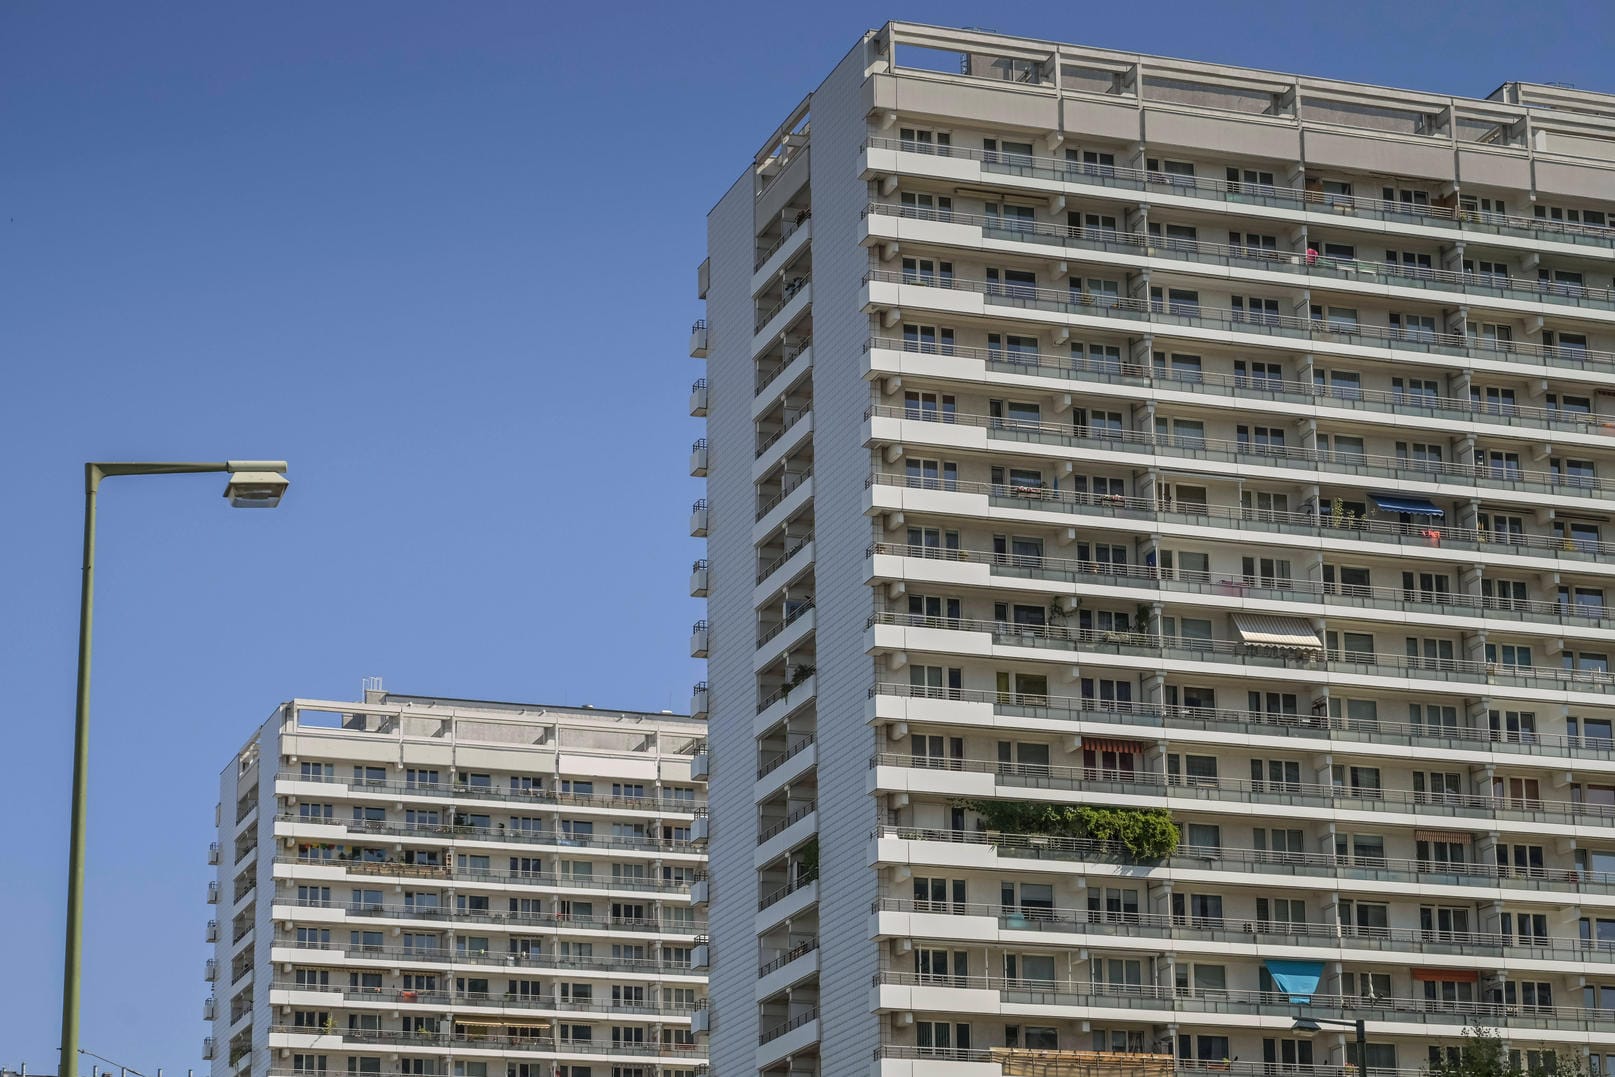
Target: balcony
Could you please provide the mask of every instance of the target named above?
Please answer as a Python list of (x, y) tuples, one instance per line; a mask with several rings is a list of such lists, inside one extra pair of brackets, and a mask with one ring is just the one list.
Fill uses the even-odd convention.
[(1147, 336), (1180, 327), (1202, 332), (1195, 339), (1259, 348), (1282, 346), (1274, 338), (1309, 341), (1308, 351), (1381, 360), (1385, 352), (1421, 355), (1442, 355), (1503, 362), (1520, 375), (1549, 376), (1552, 369), (1615, 373), (1615, 352), (1480, 338), (1451, 333), (1337, 322), (1294, 315), (1266, 314), (1245, 315), (1188, 302), (1168, 302), (1029, 285), (1005, 284), (887, 270), (869, 270), (864, 277), (868, 305), (939, 310), (998, 316), (997, 308), (1082, 317), (1116, 324), (1119, 330)]
[(816, 877), (805, 878), (800, 875), (796, 879), (767, 893), (759, 900), (756, 921), (756, 933), (763, 934), (770, 927), (799, 916), (818, 901), (818, 881)]
[(330, 1005), (332, 997), (360, 1004), (365, 1008), (409, 1008), (410, 1012), (454, 1010), (476, 1012), (480, 1018), (485, 1011), (524, 1017), (532, 1011), (554, 1011), (564, 1014), (587, 1013), (625, 1015), (665, 1019), (672, 1025), (696, 1011), (703, 1003), (699, 1001), (693, 1005), (663, 1004), (652, 1001), (655, 996), (647, 993), (646, 1001), (634, 1002), (607, 995), (517, 992), (477, 992), (458, 989), (429, 991), (411, 989), (356, 987), (332, 984), (303, 984), (282, 980), (271, 985), (276, 997), (273, 1005)]
[(210, 865), (218, 865), (220, 861), (220, 844), (217, 842), (212, 842), (209, 847), (207, 863)]
[(1615, 742), (1602, 737), (1575, 737), (1490, 729), (1485, 724), (1417, 725), (1398, 721), (1228, 709), (1167, 706), (1134, 702), (1110, 702), (1055, 695), (920, 687), (902, 683), (879, 683), (868, 691), (876, 712), (890, 720), (909, 720), (912, 709), (902, 701), (918, 701), (916, 720), (928, 720), (927, 711), (937, 707), (933, 720), (966, 725), (978, 722), (969, 712), (978, 708), (984, 713), (978, 724), (994, 727), (996, 716), (1078, 723), (1116, 724), (1142, 728), (1148, 735), (1167, 736), (1166, 730), (1216, 731), (1219, 742), (1224, 734), (1318, 740), (1321, 744), (1308, 750), (1326, 751), (1329, 740), (1382, 747), (1406, 747), (1433, 752), (1457, 752), (1476, 764), (1512, 765), (1518, 755), (1615, 760)]
[(704, 598), (708, 596), (710, 584), (709, 562), (705, 559), (695, 560), (692, 566), (689, 584), (690, 596), (696, 598)]
[[(1223, 181), (1113, 165), (1079, 164), (1062, 159), (950, 147), (942, 154), (933, 147), (883, 136), (870, 136), (866, 141), (866, 150), (907, 152), (913, 159), (903, 171), (926, 171), (934, 161), (952, 159), (978, 166), (980, 175), (1003, 175), (1110, 190), (1138, 191), (1240, 206), (1265, 206), (1319, 214), (1319, 223), (1351, 226), (1354, 220), (1395, 222), (1432, 228), (1462, 239), (1465, 232), (1580, 245), (1596, 250), (1609, 250), (1610, 228), (1435, 205), (1425, 205), (1272, 185)], [(1362, 227), (1377, 233), (1382, 230), (1366, 224)], [(949, 170), (950, 179), (965, 173)]]
[[(1054, 625), (1030, 625), (992, 620), (922, 616), (899, 611), (878, 611), (866, 621), (866, 629), (885, 627), (988, 635), (993, 645), (1031, 649), (1081, 652), (1106, 665), (1105, 657), (1130, 658), (1246, 666), (1283, 672), (1274, 675), (1290, 680), (1321, 680), (1323, 675), (1390, 677), (1418, 682), (1483, 684), (1604, 695), (1615, 685), (1615, 674), (1596, 669), (1568, 669), (1546, 666), (1513, 665), (1473, 660), (1417, 657), (1383, 653), (1270, 646), (1233, 639), (1195, 639), (1140, 632), (1091, 630)], [(984, 652), (981, 647), (960, 642), (928, 647), (902, 634), (883, 636), (877, 629), (874, 646), (879, 650), (942, 650), (968, 654)], [(1138, 668), (1157, 668), (1118, 660), (1117, 664)]]
[[(871, 770), (888, 769), (943, 772), (934, 783), (958, 794), (1015, 797), (1033, 790), (1064, 790), (1084, 793), (1079, 802), (1127, 797), (1161, 799), (1169, 802), (1225, 801), (1231, 804), (1263, 803), (1277, 806), (1326, 808), (1338, 813), (1361, 813), (1369, 822), (1375, 813), (1476, 820), (1487, 831), (1500, 819), (1526, 823), (1615, 827), (1615, 806), (1521, 797), (1498, 797), (1487, 794), (1439, 794), (1387, 788), (1370, 790), (1332, 784), (1224, 778), (1184, 777), (1146, 771), (1125, 772), (1080, 766), (1007, 764), (988, 760), (944, 759), (900, 753), (879, 753), (870, 759)], [(905, 776), (889, 786), (907, 788), (925, 783)], [(889, 787), (877, 772), (873, 779), (878, 788)]]
[(704, 740), (698, 743), (694, 752), (691, 757), (691, 780), (696, 781), (708, 781), (710, 776), (710, 754), (708, 742)]
[[(361, 861), (341, 859), (319, 859), (280, 854), (275, 859), (276, 863), (308, 873), (309, 877), (341, 881), (348, 876), (362, 876), (400, 880), (413, 879), (455, 880), (491, 882), (509, 886), (527, 886), (546, 889), (583, 889), (637, 893), (660, 892), (665, 900), (683, 892), (683, 888), (645, 876), (610, 877), (546, 871), (499, 871), (478, 869), (458, 864), (454, 867), (417, 865), (390, 861)], [(692, 847), (688, 855), (698, 855)], [(320, 868), (329, 875), (318, 874)]]
[(694, 622), (691, 630), (689, 647), (691, 658), (706, 658), (708, 654), (710, 634), (708, 623), (704, 620)]
[(320, 1046), (327, 1036), (335, 1039), (338, 1050), (353, 1044), (390, 1044), (458, 1052), (474, 1051), (495, 1052), (502, 1056), (515, 1052), (594, 1056), (603, 1061), (619, 1056), (654, 1057), (665, 1058), (668, 1065), (687, 1064), (705, 1055), (704, 1049), (694, 1045), (646, 1042), (619, 1042), (611, 1040), (576, 1040), (517, 1034), (453, 1032), (427, 1029), (343, 1029), (328, 1033), (319, 1028), (289, 1025), (273, 1025), (269, 1030), (272, 1036), (284, 1038), (275, 1047), (297, 1050)]
[(693, 503), (690, 515), (690, 523), (689, 527), (691, 537), (707, 537), (709, 528), (709, 511), (706, 499), (699, 499)]
[(692, 477), (704, 477), (708, 474), (709, 456), (707, 439), (697, 439), (692, 445), (690, 453), (690, 473)]
[(1162, 861), (1141, 864), (1119, 844), (1041, 834), (1017, 834), (885, 826), (875, 829), (876, 858), (883, 862), (981, 867), (997, 871), (1001, 860), (1019, 870), (1036, 870), (1019, 862), (1092, 864), (1130, 867), (1129, 874), (1148, 877), (1158, 870), (1170, 869), (1180, 881), (1221, 882), (1232, 872), (1260, 877), (1283, 876), (1330, 879), (1346, 889), (1355, 882), (1414, 883), (1431, 888), (1423, 893), (1453, 894), (1470, 900), (1473, 887), (1553, 893), (1592, 892), (1615, 895), (1615, 874), (1556, 868), (1519, 869), (1487, 863), (1246, 850), (1223, 847), (1180, 846), (1177, 852)]
[[(676, 855), (692, 851), (688, 843), (677, 839), (568, 832), (555, 825), (527, 830), (506, 829), (503, 825), (477, 826), (454, 823), (440, 823), (307, 819), (287, 813), (275, 818), (293, 833), (307, 829), (335, 829), (347, 835), (380, 835), (448, 841), (480, 841), (528, 846), (551, 846), (563, 849), (583, 848)], [(421, 869), (428, 875), (442, 870), (442, 865), (421, 861), (419, 853), (432, 850), (416, 850), (417, 862), (367, 859), (354, 847), (344, 850), (333, 843), (311, 840), (304, 843), (323, 852), (329, 846), (332, 856), (316, 858), (316, 862), (333, 862), (357, 871), (392, 867)], [(619, 802), (614, 806), (632, 806), (651, 813), (659, 801), (636, 797), (601, 797), (602, 800)], [(677, 810), (685, 814), (698, 810), (685, 801)], [(534, 803), (541, 798), (532, 796), (527, 802)]]
[(692, 718), (703, 719), (707, 717), (709, 712), (710, 696), (707, 682), (698, 682), (692, 689), (690, 708), (690, 714)]
[[(1218, 599), (1206, 605), (1228, 606), (1228, 600), (1307, 604), (1318, 609), (1296, 611), (1298, 615), (1351, 616), (1351, 610), (1374, 609), (1431, 617), (1547, 621), (1558, 624), (1615, 620), (1615, 607), (1554, 601), (1498, 598), (1479, 594), (1368, 585), (1347, 585), (1300, 579), (1263, 581), (1241, 575), (1177, 569), (1165, 573), (1156, 566), (1116, 564), (1036, 555), (1011, 555), (976, 549), (949, 549), (880, 542), (868, 547), (867, 556), (913, 558), (920, 563), (874, 574), (958, 585), (1004, 587), (1007, 580), (1021, 579), (1115, 588), (1143, 598), (1142, 592), (1158, 591)], [(1052, 593), (1069, 593), (1063, 587)]]
[(691, 843), (698, 845), (704, 845), (710, 840), (710, 817), (705, 809), (698, 809), (691, 826)]
[(1105, 361), (1058, 354), (960, 346), (916, 345), (899, 339), (876, 336), (867, 341), (866, 352), (882, 352), (878, 369), (898, 374), (911, 363), (900, 355), (936, 355), (935, 364), (953, 370), (953, 359), (982, 364), (983, 382), (987, 373), (1040, 378), (1097, 386), (1126, 386), (1187, 403), (1208, 395), (1243, 401), (1255, 400), (1299, 406), (1298, 414), (1334, 418), (1347, 422), (1378, 421), (1392, 426), (1403, 415), (1426, 416), (1496, 428), (1476, 431), (1491, 436), (1527, 436), (1528, 431), (1549, 430), (1580, 435), (1590, 444), (1606, 444), (1605, 415), (1520, 404), (1496, 404), (1435, 394), (1323, 386), (1306, 381), (1164, 367), (1156, 368), (1128, 359)]
[(762, 964), (758, 970), (755, 992), (755, 997), (759, 1000), (770, 997), (816, 974), (819, 968), (819, 938), (815, 936), (799, 943)]
[(692, 325), (690, 337), (689, 353), (692, 358), (705, 359), (708, 354), (708, 327), (705, 320), (698, 320)]
[[(1278, 282), (1327, 289), (1335, 286), (1365, 294), (1383, 294), (1386, 284), (1419, 292), (1433, 301), (1455, 305), (1471, 303), (1477, 297), (1498, 298), (1606, 311), (1615, 303), (1615, 290), (1494, 274), (1437, 269), (1389, 262), (1320, 255), (1316, 249), (1298, 252), (1260, 249), (1108, 229), (1073, 227), (1062, 224), (947, 211), (926, 210), (874, 201), (865, 210), (873, 231), (896, 234), (894, 228), (878, 223), (881, 218), (916, 220), (956, 226), (972, 248), (979, 248), (981, 238), (1061, 248), (1048, 254), (1058, 259), (1071, 249), (1118, 255), (1118, 263), (1134, 267), (1142, 257), (1169, 263), (1161, 268), (1225, 278), (1228, 268), (1279, 276)], [(1542, 313), (1556, 313), (1551, 306)]]
[[(334, 961), (371, 968), (413, 964), (499, 968), (521, 973), (545, 974), (584, 969), (626, 977), (672, 978), (676, 982), (695, 981), (698, 975), (686, 964), (667, 960), (614, 958), (607, 956), (583, 957), (550, 953), (516, 953), (442, 946), (430, 947), (392, 947), (336, 943), (324, 945), (287, 941), (275, 948), (277, 962), (286, 959), (310, 960), (301, 951), (317, 952)], [(398, 1001), (415, 1001), (404, 996), (415, 992), (403, 992)]]
[(220, 896), (220, 887), (218, 881), (210, 881), (207, 886), (207, 904), (217, 904)]
[[(1561, 497), (1607, 499), (1615, 495), (1615, 482), (1587, 476), (1451, 461), (1431, 461), (1378, 454), (1318, 450), (1297, 446), (1265, 446), (1214, 438), (1161, 435), (1151, 431), (1121, 430), (1099, 432), (1086, 427), (1076, 432), (1071, 424), (1002, 419), (966, 413), (939, 413), (876, 404), (865, 410), (865, 421), (895, 421), (889, 430), (874, 426), (874, 437), (890, 442), (930, 441), (950, 447), (995, 448), (993, 441), (1008, 443), (1000, 451), (1019, 444), (1041, 444), (1081, 450), (1080, 457), (1093, 461), (1095, 452), (1119, 454), (1123, 464), (1158, 467), (1179, 472), (1194, 471), (1180, 461), (1209, 461), (1240, 465), (1243, 475), (1306, 482), (1350, 476), (1366, 476), (1389, 480), (1399, 488), (1424, 486), (1439, 496), (1441, 485), (1473, 486), (1499, 491), (1548, 494)], [(1226, 469), (1207, 469), (1223, 475)]]
[(202, 1015), (202, 1020), (207, 1021), (214, 1021), (216, 1014), (216, 997), (211, 995), (204, 1000)]
[(756, 337), (766, 340), (771, 338), (792, 322), (811, 301), (811, 278), (805, 274), (784, 280), (778, 300), (759, 311), (754, 322)]
[[(395, 920), (405, 924), (426, 924), (445, 923), (487, 925), (495, 929), (518, 933), (534, 928), (575, 932), (638, 933), (692, 936), (706, 929), (702, 920), (668, 917), (585, 916), (574, 913), (500, 911), (467, 909), (441, 904), (432, 906), (383, 902), (362, 904), (333, 902), (328, 900), (290, 900), (282, 897), (275, 902), (274, 920), (286, 922), (296, 919), (331, 922), (347, 919)], [(329, 910), (324, 915), (306, 910)]]
[(926, 988), (927, 1008), (947, 1008), (944, 991), (958, 991), (970, 1000), (961, 1008), (979, 1010), (984, 995), (986, 1010), (1010, 1016), (1021, 1012), (1046, 1017), (1087, 1016), (1086, 1012), (1065, 1014), (1060, 1009), (1116, 1008), (1173, 1015), (1255, 1014), (1290, 1018), (1327, 1017), (1339, 1020), (1367, 1018), (1389, 1025), (1410, 1025), (1415, 1032), (1427, 1026), (1439, 1026), (1427, 1034), (1453, 1036), (1479, 1019), (1489, 1027), (1556, 1029), (1589, 1032), (1615, 1030), (1615, 1011), (1569, 1006), (1512, 1005), (1474, 1001), (1452, 1002), (1414, 997), (1398, 998), (1312, 994), (1308, 1003), (1294, 1003), (1282, 992), (1239, 989), (1189, 991), (1171, 987), (1014, 979), (1000, 976), (944, 976), (886, 971), (873, 974), (882, 1009), (920, 1009), (907, 1001), (915, 992), (887, 988)]
[(770, 391), (777, 384), (781, 390), (788, 389), (801, 379), (812, 367), (811, 337), (792, 343), (782, 349), (782, 359), (776, 363), (762, 363), (758, 368), (754, 385), (753, 418), (758, 418), (763, 411), (775, 401), (775, 394)]
[[(867, 489), (898, 488), (936, 493), (985, 496), (987, 506), (1138, 521), (1197, 528), (1216, 527), (1235, 533), (1258, 532), (1315, 537), (1333, 543), (1360, 541), (1418, 548), (1436, 548), (1483, 552), (1491, 556), (1525, 556), (1602, 563), (1615, 556), (1615, 542), (1558, 536), (1499, 532), (1368, 517), (1336, 518), (1329, 512), (1259, 510), (1178, 502), (1163, 504), (1154, 499), (1127, 495), (1100, 495), (1038, 487), (1019, 487), (975, 481), (914, 480), (900, 474), (876, 473), (866, 482)], [(980, 516), (987, 514), (973, 505), (961, 504), (961, 514)]]
[[(279, 772), (278, 781), (287, 785), (309, 783), (325, 796), (327, 787), (338, 795), (369, 797), (382, 800), (413, 799), (433, 799), (512, 804), (528, 808), (571, 806), (650, 814), (690, 815), (692, 807), (688, 801), (669, 797), (631, 796), (561, 792), (542, 788), (496, 788), (491, 785), (472, 785), (465, 781), (437, 782), (370, 780), (348, 781), (345, 777), (317, 778), (289, 769)], [(348, 819), (304, 817), (285, 813), (282, 820), (308, 826), (341, 828), (353, 832), (386, 832), (383, 825)], [(477, 827), (463, 828), (451, 822), (413, 828), (406, 832), (438, 835), (460, 833), (497, 840), (502, 833), (496, 828)], [(503, 840), (526, 841), (513, 833)], [(444, 812), (453, 811), (453, 805), (444, 804)]]
[(775, 1061), (803, 1050), (820, 1038), (818, 1009), (815, 1007), (762, 1031), (759, 1036), (759, 1043), (755, 1061), (757, 1068), (761, 1069)]
[(1414, 966), (1440, 963), (1441, 958), (1451, 955), (1550, 962), (1593, 962), (1603, 965), (1615, 964), (1615, 944), (1568, 937), (1535, 937), (1481, 932), (1359, 927), (1326, 922), (1307, 923), (1143, 913), (1108, 913), (1072, 908), (1034, 908), (976, 903), (879, 898), (871, 904), (876, 937), (941, 937), (1018, 944), (1024, 941), (1013, 932), (1034, 932), (1040, 937), (1029, 945), (1068, 947), (1130, 947), (1159, 952), (1163, 941), (1211, 942), (1235, 949), (1263, 951), (1273, 945), (1328, 951), (1335, 959), (1372, 962), (1382, 953), (1402, 954)]
[(794, 808), (783, 818), (759, 828), (754, 858), (755, 866), (760, 870), (772, 861), (785, 855), (813, 835), (817, 828), (816, 803), (811, 801)]
[(205, 941), (210, 943), (217, 942), (219, 938), (218, 923), (214, 918), (207, 921), (205, 932)]
[(211, 983), (216, 982), (218, 971), (218, 964), (217, 960), (213, 958), (206, 959), (204, 977), (205, 981)]
[(705, 417), (708, 413), (709, 392), (707, 380), (703, 378), (695, 381), (691, 387), (689, 397), (689, 414), (693, 417)]
[(206, 1037), (203, 1039), (201, 1056), (203, 1060), (212, 1060), (214, 1057), (214, 1041), (213, 1037)]

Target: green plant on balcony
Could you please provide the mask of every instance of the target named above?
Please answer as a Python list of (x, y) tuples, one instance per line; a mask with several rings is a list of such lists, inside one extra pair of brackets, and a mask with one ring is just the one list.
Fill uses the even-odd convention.
[(1585, 1072), (1577, 1059), (1549, 1051), (1542, 1052), (1547, 1062), (1527, 1067), (1521, 1057), (1524, 1052), (1511, 1051), (1495, 1030), (1477, 1025), (1464, 1029), (1462, 1046), (1456, 1051), (1443, 1052), (1441, 1061), (1431, 1065), (1428, 1071), (1431, 1077), (1581, 1077)]
[(1181, 841), (1180, 829), (1165, 809), (1133, 809), (988, 800), (964, 802), (964, 806), (977, 813), (984, 829), (997, 832), (1079, 838), (1119, 843), (1140, 861), (1157, 861), (1169, 856)]
[(803, 663), (792, 666), (780, 693), (782, 699), (788, 698), (791, 690), (804, 682), (816, 672), (816, 665)]
[(818, 838), (814, 837), (804, 844), (799, 852), (798, 867), (798, 885), (804, 885), (817, 879), (819, 874), (819, 845)]

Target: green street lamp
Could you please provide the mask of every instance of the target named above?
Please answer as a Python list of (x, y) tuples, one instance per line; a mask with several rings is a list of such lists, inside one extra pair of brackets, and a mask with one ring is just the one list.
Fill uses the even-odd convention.
[(85, 468), (85, 508), (70, 841), (59, 1076), (77, 1076), (85, 828), (88, 758), (89, 702), (96, 508), (100, 483), (106, 477), (208, 473), (227, 473), (229, 477), (224, 496), (237, 508), (272, 508), (278, 505), (289, 483), (285, 461), (231, 461), (220, 463), (86, 463)]

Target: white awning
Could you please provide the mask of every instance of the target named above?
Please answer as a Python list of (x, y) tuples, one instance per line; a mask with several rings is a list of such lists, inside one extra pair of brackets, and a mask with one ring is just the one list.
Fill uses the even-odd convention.
[(1322, 650), (1322, 643), (1310, 622), (1300, 618), (1255, 614), (1239, 613), (1233, 615), (1234, 626), (1244, 644)]

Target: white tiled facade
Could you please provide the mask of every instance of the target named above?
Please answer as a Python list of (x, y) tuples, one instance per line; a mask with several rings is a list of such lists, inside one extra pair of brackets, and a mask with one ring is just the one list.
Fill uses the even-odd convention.
[(668, 715), (404, 696), (375, 690), (360, 704), (297, 699), (281, 705), (223, 771), (209, 900), (217, 906), (205, 1017), (212, 1025), (205, 1049), (215, 1077), (334, 1077), (363, 1074), (456, 1077), (691, 1077), (706, 1061), (692, 1021), (706, 1003), (705, 975), (691, 960), (705, 936), (705, 915), (689, 898), (705, 859), (690, 830), (704, 812), (705, 789), (691, 779), (690, 764), (705, 723)]
[[(691, 522), (708, 547), (691, 580), (708, 609), (691, 645), (709, 664), (694, 705), (710, 717), (711, 880), (696, 891), (712, 919), (710, 1049), (715, 1074), (983, 1077), (1092, 1057), (1153, 1055), (1182, 1070), (1329, 1073), (1357, 1064), (1349, 1030), (1293, 1031), (1297, 1019), (1365, 1020), (1371, 1070), (1418, 1072), (1473, 1024), (1496, 1027), (1525, 1063), (1568, 1057), (1603, 1075), (1615, 1058), (1615, 618), (1615, 97), (1513, 82), (1484, 99), (1462, 99), (895, 22), (868, 34), (780, 127), (710, 215), (691, 411), (706, 421), (691, 467), (706, 483)], [(990, 829), (975, 805), (982, 801), (1166, 810), (1181, 833), (1176, 852), (1156, 860), (1069, 831)], [(1274, 982), (1301, 969), (1321, 977), (1303, 996)]]

